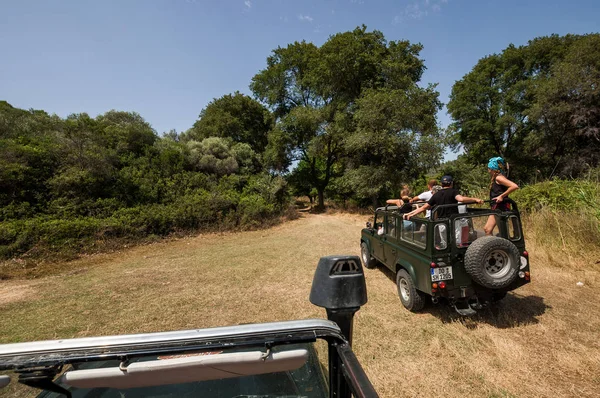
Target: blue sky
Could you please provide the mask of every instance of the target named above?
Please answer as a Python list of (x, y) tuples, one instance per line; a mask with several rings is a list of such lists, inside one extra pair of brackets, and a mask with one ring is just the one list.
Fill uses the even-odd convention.
[[(361, 24), (382, 31), (388, 40), (406, 39), (425, 45), (421, 54), (428, 68), (422, 83), (439, 83), (440, 99), (446, 103), (453, 83), (469, 72), (478, 59), (488, 54), (500, 51), (511, 43), (520, 45), (535, 37), (552, 34), (598, 32), (600, 17), (599, 0), (546, 1), (436, 0), (398, 0), (394, 1), (350, 0), (295, 1), (289, 0), (144, 0), (97, 1), (75, 0), (0, 0), (0, 97), (16, 107), (42, 109), (64, 117), (71, 113), (86, 112), (93, 116), (114, 109), (139, 112), (160, 133), (173, 129), (183, 131), (191, 127), (201, 110), (213, 99), (237, 90), (250, 95), (248, 86), (253, 75), (266, 66), (266, 58), (273, 49), (295, 41), (306, 40), (321, 45), (332, 34), (352, 29)], [(439, 114), (440, 125), (446, 126), (450, 120), (444, 111)]]

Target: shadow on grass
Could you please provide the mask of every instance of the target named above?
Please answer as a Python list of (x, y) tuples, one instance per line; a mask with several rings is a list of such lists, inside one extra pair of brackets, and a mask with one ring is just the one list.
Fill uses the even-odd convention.
[(509, 292), (505, 298), (501, 301), (489, 304), (474, 315), (470, 317), (465, 317), (460, 315), (449, 305), (444, 305), (447, 303), (441, 300), (438, 305), (429, 304), (423, 311), (435, 316), (440, 319), (443, 323), (460, 322), (464, 324), (468, 329), (476, 329), (480, 323), (484, 323), (500, 329), (510, 328), (540, 323), (538, 317), (542, 315), (551, 307), (544, 303), (544, 298), (537, 296), (523, 296), (513, 292)]
[[(440, 300), (439, 304), (433, 304), (431, 300), (427, 300), (426, 306), (421, 312), (430, 314), (440, 319), (443, 323), (460, 322), (464, 324), (468, 329), (476, 329), (479, 324), (484, 323), (502, 329), (534, 324), (539, 323), (538, 317), (544, 314), (546, 310), (552, 307), (544, 303), (544, 298), (537, 296), (524, 296), (517, 293), (519, 292), (509, 292), (505, 298), (498, 302), (488, 304), (486, 307), (478, 311), (476, 315), (469, 317), (462, 316), (456, 312), (452, 306), (445, 300)], [(396, 280), (395, 274), (382, 264), (378, 264), (378, 270), (382, 272), (387, 278), (395, 284)], [(398, 300), (398, 305), (402, 307), (400, 300)]]

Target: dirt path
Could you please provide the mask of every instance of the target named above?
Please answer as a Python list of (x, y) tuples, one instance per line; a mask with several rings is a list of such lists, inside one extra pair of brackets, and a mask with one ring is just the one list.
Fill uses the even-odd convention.
[[(32, 281), (0, 281), (0, 343), (45, 339), (182, 329), (326, 316), (323, 311), (307, 302), (314, 270), (320, 256), (334, 254), (358, 254), (360, 230), (368, 218), (348, 215), (304, 215), (299, 219), (262, 231), (205, 235), (130, 249), (124, 252), (90, 257), (69, 264), (63, 274)], [(483, 396), (488, 397), (595, 397), (600, 383), (600, 346), (598, 340), (600, 309), (593, 286), (598, 286), (600, 275), (595, 271), (573, 273), (536, 262), (536, 251), (531, 251), (533, 283), (509, 295), (496, 309), (484, 311), (471, 319), (462, 319), (447, 307), (430, 307), (420, 314), (412, 314), (403, 309), (398, 299), (393, 276), (380, 269), (366, 270), (369, 301), (356, 315), (354, 348), (382, 397), (414, 396), (425, 397)], [(14, 389), (5, 394), (20, 396), (23, 391)], [(582, 279), (585, 286), (575, 286)]]

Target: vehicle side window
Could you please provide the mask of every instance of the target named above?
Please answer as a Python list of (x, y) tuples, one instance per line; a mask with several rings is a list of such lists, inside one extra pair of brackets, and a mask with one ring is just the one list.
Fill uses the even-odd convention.
[(507, 221), (508, 225), (508, 238), (511, 240), (520, 240), (521, 238), (521, 232), (519, 226), (518, 218), (515, 216), (510, 216)]
[(384, 219), (384, 215), (380, 213), (376, 213), (373, 227), (374, 225), (375, 230), (379, 229), (383, 224)]
[(425, 248), (426, 246), (427, 228), (427, 223), (418, 219), (414, 219), (410, 220), (402, 220), (402, 231), (401, 236), (402, 240), (416, 245), (420, 247)]
[(447, 247), (448, 236), (447, 235), (447, 228), (445, 224), (441, 223), (435, 225), (434, 232), (434, 244), (436, 249), (439, 250), (445, 250)]
[(396, 217), (392, 216), (393, 215), (388, 215), (387, 220), (386, 227), (385, 231), (386, 235), (396, 238)]

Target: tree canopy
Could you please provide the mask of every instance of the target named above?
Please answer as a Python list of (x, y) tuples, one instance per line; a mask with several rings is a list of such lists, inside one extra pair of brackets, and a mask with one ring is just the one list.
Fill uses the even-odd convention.
[(525, 46), (509, 46), (501, 53), (482, 58), (473, 69), (454, 85), (448, 107), (449, 113), (454, 121), (450, 128), (453, 134), (454, 148), (463, 147), (471, 163), (484, 163), (490, 157), (499, 155), (518, 165), (517, 176), (523, 181), (533, 180), (539, 173), (544, 179), (553, 176), (567, 176), (576, 177), (586, 170), (599, 165), (598, 105), (600, 34), (580, 36), (573, 35), (540, 37), (532, 40)]
[[(271, 152), (282, 166), (294, 161), (303, 161), (303, 172), (312, 188), (318, 190), (319, 206), (324, 206), (324, 194), (332, 179), (345, 180), (345, 185), (354, 189), (358, 197), (371, 199), (393, 186), (384, 176), (391, 171), (392, 180), (407, 179), (440, 161), (442, 143), (434, 116), (440, 105), (435, 87), (421, 88), (418, 83), (425, 67), (418, 55), (423, 46), (405, 41), (387, 41), (379, 30), (370, 32), (363, 26), (350, 31), (333, 35), (320, 47), (304, 42), (295, 42), (284, 48), (276, 48), (267, 60), (267, 67), (253, 77), (251, 88), (258, 99), (268, 104), (277, 118), (277, 133), (272, 135)], [(360, 189), (366, 182), (357, 176), (378, 174), (382, 176), (367, 189)], [(394, 165), (398, 157), (405, 159), (415, 153), (420, 159)], [(376, 122), (377, 112), (385, 112), (393, 119)], [(385, 148), (372, 148), (372, 142), (382, 142)], [(395, 155), (381, 156), (383, 152), (389, 154), (398, 151)], [(368, 135), (372, 136), (370, 140), (363, 139)]]
[(273, 118), (271, 114), (265, 107), (255, 100), (238, 92), (220, 97), (212, 101), (200, 112), (199, 119), (185, 135), (187, 139), (201, 140), (210, 137), (218, 137), (229, 138), (238, 143), (247, 143), (256, 153), (261, 153), (266, 149), (268, 133), (273, 128)]

